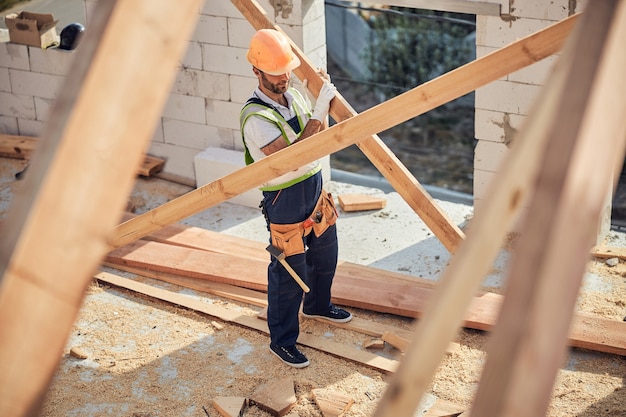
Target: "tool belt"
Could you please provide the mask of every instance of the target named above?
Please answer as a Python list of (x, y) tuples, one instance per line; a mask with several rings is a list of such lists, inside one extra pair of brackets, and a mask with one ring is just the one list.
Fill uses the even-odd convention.
[(312, 218), (318, 211), (322, 215), (314, 218), (317, 220), (309, 227), (304, 226), (305, 221), (291, 224), (280, 224), (270, 223), (270, 232), (273, 245), (277, 247), (287, 256), (305, 253), (304, 237), (313, 231), (316, 237), (321, 236), (328, 228), (336, 223), (338, 214), (331, 194), (322, 189), (320, 197), (311, 216)]

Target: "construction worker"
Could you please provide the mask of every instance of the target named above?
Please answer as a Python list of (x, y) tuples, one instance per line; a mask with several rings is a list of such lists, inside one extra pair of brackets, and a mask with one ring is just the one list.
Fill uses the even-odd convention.
[[(268, 325), (270, 332), (270, 350), (288, 365), (298, 368), (309, 366), (308, 358), (295, 346), (299, 331), (299, 312), (301, 304), (303, 316), (319, 318), (335, 322), (349, 322), (353, 315), (331, 303), (331, 287), (337, 263), (338, 249), (335, 223), (337, 216), (332, 197), (322, 189), (321, 163), (314, 161), (262, 185), (263, 198), (260, 204), (270, 232), (270, 241), (284, 256), (289, 265), (311, 290), (306, 293), (277, 259), (272, 256), (268, 269)], [(255, 33), (250, 42), (247, 58), (258, 81), (258, 86), (241, 111), (240, 120), (246, 163), (250, 164), (317, 133), (324, 129), (331, 101), (337, 92), (327, 76), (312, 111), (309, 101), (297, 90), (290, 86), (291, 72), (300, 65), (300, 60), (292, 51), (287, 37), (277, 30), (263, 29)]]

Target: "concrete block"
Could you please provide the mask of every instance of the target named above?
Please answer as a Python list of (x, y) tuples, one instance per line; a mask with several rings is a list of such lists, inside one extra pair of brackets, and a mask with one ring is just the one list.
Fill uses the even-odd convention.
[(475, 138), (479, 140), (483, 140), (495, 142), (499, 142), (507, 144), (512, 142), (515, 136), (520, 129), (526, 116), (519, 115), (481, 109), (475, 109)]
[(204, 15), (202, 13), (199, 17), (196, 28), (192, 36), (193, 40), (203, 43), (222, 45), (226, 46), (228, 43), (227, 18), (223, 17)]
[(490, 171), (486, 171), (475, 167), (473, 173), (473, 191), (474, 203), (475, 209), (479, 203), (485, 199), (485, 195), (491, 182), (493, 181), (496, 176), (496, 172)]
[[(219, 148), (208, 148), (195, 156), (194, 161), (196, 176), (198, 187), (207, 184), (238, 170), (245, 167), (244, 157), (244, 153), (242, 152)], [(262, 199), (262, 192), (256, 188), (227, 200), (229, 202), (257, 209)]]
[(11, 117), (14, 117), (22, 119), (35, 120), (36, 116), (34, 101), (32, 96), (13, 94), (2, 92), (0, 92), (0, 114)]
[(54, 101), (54, 100), (50, 99), (46, 99), (35, 97), (34, 99), (36, 114), (36, 120), (43, 122), (45, 122), (48, 120), (48, 116), (50, 112), (50, 109)]
[(516, 2), (512, 14), (517, 17), (547, 20), (558, 21), (563, 19), (573, 14), (582, 10), (582, 6), (581, 1), (574, 2), (566, 0), (544, 1), (534, 1)]
[(475, 99), (475, 105), (476, 109), (481, 109), (497, 111), (513, 114), (527, 115), (531, 109), (537, 96), (540, 92), (541, 86), (526, 84), (516, 83), (508, 81), (495, 81), (476, 90)]
[(251, 66), (246, 58), (247, 48), (238, 48), (228, 47), (220, 45), (202, 44), (203, 70), (216, 73), (233, 74), (243, 76), (251, 74)]
[(509, 44), (534, 33), (556, 22), (555, 21), (522, 18), (511, 21), (507, 21), (495, 16), (476, 16), (476, 45), (496, 47), (498, 48)]
[(198, 150), (183, 147), (164, 143), (156, 143), (151, 143), (147, 153), (156, 157), (162, 158), (166, 161), (163, 168), (163, 172), (183, 179), (182, 183), (195, 184), (194, 157), (198, 152)]
[(164, 118), (163, 121), (163, 134), (164, 142), (167, 143), (194, 149), (198, 151), (202, 150), (208, 147), (228, 147), (232, 146), (232, 134), (230, 130), (211, 126)]
[(206, 116), (207, 124), (223, 128), (237, 130), (240, 128), (239, 123), (239, 115), (243, 104), (238, 103), (207, 99), (206, 102)]
[(221, 73), (214, 73), (188, 68), (183, 68), (177, 73), (172, 93), (229, 101), (230, 98), (229, 83), (229, 75)]
[(500, 168), (502, 161), (508, 153), (509, 149), (504, 143), (485, 141), (479, 141), (474, 152), (474, 169), (493, 172), (497, 172)]
[(0, 67), (24, 70), (29, 70), (30, 68), (28, 46), (19, 44), (9, 43), (0, 43)]
[(220, 16), (233, 17), (237, 17), (241, 18), (242, 16), (238, 9), (231, 2), (227, 1), (205, 1), (201, 13), (205, 15)]
[(537, 85), (545, 85), (559, 56), (560, 55), (553, 55), (548, 57), (529, 66), (512, 73), (508, 75), (508, 80), (511, 81), (521, 83)]
[(170, 94), (170, 95), (163, 112), (163, 117), (201, 124), (206, 124), (205, 109), (205, 103), (204, 98), (178, 94)]
[(55, 99), (58, 91), (65, 77), (56, 75), (44, 74), (14, 69), (10, 69), (9, 74), (13, 93), (17, 94), (50, 99)]
[(228, 18), (228, 41), (230, 46), (247, 49), (249, 46), (250, 40), (256, 31), (253, 27), (248, 20), (241, 18)]
[(189, 68), (199, 70), (201, 70), (203, 66), (202, 61), (202, 50), (201, 46), (199, 42), (189, 42), (188, 47), (182, 61), (182, 66), (185, 68)]
[(19, 132), (17, 118), (8, 116), (0, 115), (0, 132), (7, 134), (13, 134), (17, 135)]
[(0, 91), (7, 92), (11, 92), (11, 84), (9, 76), (9, 69), (0, 67)]
[(40, 137), (43, 133), (45, 128), (45, 122), (35, 120), (25, 119), (18, 118), (19, 135)]
[(242, 104), (246, 102), (251, 96), (254, 90), (258, 84), (258, 80), (253, 75), (251, 67), (250, 70), (250, 76), (245, 77), (239, 76), (230, 76), (229, 79), (230, 89), (230, 93), (231, 101)]
[(65, 76), (68, 72), (72, 61), (76, 55), (75, 51), (66, 51), (54, 48), (52, 49), (30, 48), (30, 65), (31, 71), (45, 74), (49, 74), (61, 76)]

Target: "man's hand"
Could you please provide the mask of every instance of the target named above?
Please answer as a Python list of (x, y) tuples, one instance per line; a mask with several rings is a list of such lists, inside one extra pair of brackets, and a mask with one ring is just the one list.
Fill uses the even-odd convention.
[(324, 122), (328, 114), (330, 106), (330, 101), (335, 97), (337, 89), (329, 80), (325, 80), (320, 90), (313, 113), (312, 118)]

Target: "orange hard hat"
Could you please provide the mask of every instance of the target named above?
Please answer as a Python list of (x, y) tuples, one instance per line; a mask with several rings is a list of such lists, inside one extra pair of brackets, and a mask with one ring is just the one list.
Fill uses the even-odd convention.
[(281, 75), (290, 72), (300, 65), (300, 61), (291, 48), (288, 38), (281, 32), (271, 29), (261, 29), (255, 33), (251, 40), (247, 54), (248, 61), (255, 67), (262, 71), (271, 75)]

